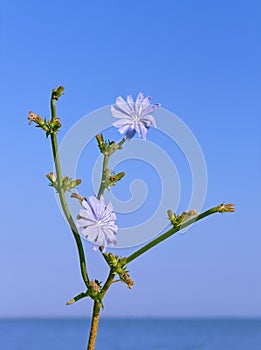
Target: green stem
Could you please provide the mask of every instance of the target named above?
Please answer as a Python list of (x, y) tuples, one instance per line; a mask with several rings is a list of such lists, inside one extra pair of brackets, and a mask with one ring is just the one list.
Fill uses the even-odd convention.
[(171, 229), (153, 240), (141, 248), (139, 249), (128, 257), (127, 258), (127, 263), (129, 263), (150, 249), (168, 238), (173, 235), (177, 232), (189, 226), (193, 223), (200, 220), (209, 215), (219, 212), (219, 206), (212, 208), (185, 222), (181, 225), (172, 227)]
[(106, 171), (108, 167), (108, 163), (109, 161), (110, 155), (105, 154), (104, 156), (103, 163), (102, 173), (102, 177), (99, 190), (98, 193), (97, 198), (100, 199), (104, 192), (106, 188), (105, 184), (104, 186), (106, 179)]
[(53, 94), (52, 93), (51, 102), (51, 120), (54, 120), (56, 117), (56, 100), (57, 99), (53, 98)]
[(125, 136), (120, 142), (119, 141), (117, 145), (119, 150), (120, 149), (121, 149), (123, 145), (127, 140), (127, 139)]
[(115, 273), (111, 270), (113, 269), (111, 269), (108, 277), (102, 289), (101, 294), (101, 298), (103, 298), (106, 293), (111, 285), (114, 279)]
[(87, 297), (88, 296), (87, 293), (82, 293), (84, 292), (80, 293), (72, 299), (67, 302), (66, 305), (70, 305), (82, 299)]
[[(72, 231), (77, 246), (80, 262), (80, 266), (82, 277), (86, 286), (88, 287), (89, 283), (85, 258), (83, 247), (80, 236), (77, 229), (68, 207), (67, 204), (62, 186), (62, 176), (60, 162), (58, 152), (58, 147), (56, 134), (52, 132), (51, 136), (51, 140), (52, 150), (54, 160), (57, 179), (58, 185), (58, 191), (59, 197), (63, 211)], [(51, 107), (52, 119), (56, 118), (56, 100), (51, 97)]]
[(110, 151), (110, 153), (104, 153), (103, 165), (102, 172), (102, 177), (98, 193), (97, 198), (100, 199), (104, 192), (106, 188), (105, 182), (107, 179), (107, 175), (106, 171), (108, 170), (108, 163), (111, 156), (114, 152), (120, 149), (122, 149), (123, 144), (127, 141), (126, 137), (125, 137), (116, 145), (115, 149)]

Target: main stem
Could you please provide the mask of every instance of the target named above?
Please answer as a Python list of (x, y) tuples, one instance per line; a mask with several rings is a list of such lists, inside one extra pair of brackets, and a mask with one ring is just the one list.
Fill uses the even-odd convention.
[[(94, 350), (98, 329), (100, 314), (101, 309), (101, 305), (98, 301), (94, 301), (92, 318), (88, 344), (87, 350)], [(111, 154), (104, 154), (103, 164), (102, 171), (102, 176), (97, 198), (100, 199), (104, 192), (106, 188), (105, 182), (107, 177), (106, 172), (108, 168), (108, 165), (110, 157), (113, 153), (109, 153)], [(108, 277), (101, 292), (101, 299), (102, 299), (111, 285), (113, 281), (114, 277), (114, 274), (111, 269)], [(122, 149), (121, 148), (125, 141), (126, 143), (126, 138), (123, 138), (118, 144), (118, 149)], [(108, 262), (104, 253), (103, 256), (107, 262)]]
[(94, 350), (95, 346), (98, 328), (99, 322), (101, 305), (100, 304), (98, 301), (94, 301), (92, 318), (88, 344), (87, 350)]
[[(94, 301), (92, 318), (88, 344), (87, 349), (88, 350), (94, 350), (95, 346), (98, 329), (100, 314), (101, 309), (102, 305), (97, 301)], [(101, 292), (101, 298), (102, 300), (104, 296), (113, 282), (114, 276), (114, 274), (111, 269), (108, 277)]]
[[(73, 235), (76, 242), (80, 263), (80, 266), (82, 277), (87, 288), (89, 284), (89, 280), (88, 276), (84, 252), (80, 236), (77, 229), (68, 207), (67, 204), (62, 186), (62, 178), (61, 167), (58, 152), (58, 147), (56, 134), (52, 132), (51, 136), (51, 140), (52, 150), (54, 160), (57, 179), (58, 185), (58, 192), (61, 205), (66, 218), (70, 226)], [(51, 102), (51, 107), (52, 119), (56, 119), (56, 100), (52, 95)]]

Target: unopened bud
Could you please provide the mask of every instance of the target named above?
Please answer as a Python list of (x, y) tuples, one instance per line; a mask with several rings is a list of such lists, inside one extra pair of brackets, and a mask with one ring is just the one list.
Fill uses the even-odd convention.
[(54, 173), (52, 172), (48, 173), (50, 174), (46, 174), (46, 176), (51, 183), (57, 182), (56, 181), (56, 177)]
[(121, 180), (125, 175), (125, 173), (123, 172), (121, 172), (115, 175), (111, 175), (110, 177), (110, 181), (113, 182), (117, 182)]
[(61, 127), (62, 126), (59, 118), (54, 118), (56, 119), (52, 119), (48, 122), (50, 127), (50, 133), (56, 133)]
[(59, 86), (59, 87), (53, 89), (52, 92), (52, 98), (56, 100), (58, 100), (59, 96), (60, 98), (61, 96), (62, 95), (64, 91), (64, 87), (63, 86)]
[(122, 277), (123, 282), (126, 284), (129, 289), (131, 289), (134, 284), (134, 282), (130, 277), (128, 273), (125, 273)]
[(176, 219), (176, 216), (172, 210), (169, 210), (167, 211), (168, 217), (171, 222)]
[(104, 141), (103, 135), (101, 134), (97, 134), (96, 137), (96, 139), (98, 143), (99, 148), (102, 154), (105, 151), (106, 147), (106, 143)]
[(187, 214), (190, 216), (198, 216), (198, 212), (197, 211), (193, 209), (194, 210), (190, 210)]
[(235, 210), (234, 206), (236, 205), (232, 203), (228, 204), (226, 204), (222, 203), (218, 208), (218, 212), (222, 213), (227, 212), (234, 212)]
[(73, 180), (73, 179), (68, 177), (67, 175), (65, 178), (64, 176), (62, 183), (62, 187), (65, 192), (68, 191), (69, 191), (74, 188), (78, 186), (81, 182), (81, 180), (79, 179)]
[(83, 200), (87, 200), (85, 199), (87, 198), (83, 197), (77, 193), (72, 193), (71, 196), (71, 198), (75, 198), (79, 200), (81, 203)]
[(100, 292), (100, 288), (101, 289), (99, 285), (95, 280), (91, 280), (89, 284), (89, 288), (93, 289), (91, 290), (95, 292)]
[(44, 124), (44, 120), (38, 115), (34, 113), (31, 111), (29, 111), (29, 117), (28, 115), (29, 125), (33, 122), (34, 122), (39, 125), (42, 126)]

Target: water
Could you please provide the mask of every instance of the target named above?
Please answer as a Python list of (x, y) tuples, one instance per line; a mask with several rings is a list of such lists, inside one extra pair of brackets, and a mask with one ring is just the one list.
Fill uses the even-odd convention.
[[(261, 350), (261, 320), (208, 320), (146, 319), (102, 319), (100, 325), (96, 348), (96, 350), (128, 350), (132, 349), (145, 350)], [(59, 320), (52, 319), (48, 320), (30, 319), (32, 320), (0, 320), (0, 350), (85, 350), (89, 321), (81, 319)]]

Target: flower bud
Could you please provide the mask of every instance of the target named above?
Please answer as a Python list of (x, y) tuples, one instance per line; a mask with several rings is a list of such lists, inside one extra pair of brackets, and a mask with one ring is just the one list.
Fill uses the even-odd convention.
[(30, 125), (33, 121), (36, 125), (36, 127), (40, 127), (41, 128), (46, 132), (47, 135), (47, 137), (50, 132), (50, 128), (48, 124), (47, 124), (45, 119), (43, 120), (40, 116), (36, 114), (31, 111), (30, 110), (28, 118), (29, 122), (28, 124)]
[(94, 293), (100, 292), (101, 287), (99, 285), (96, 280), (91, 280), (89, 284), (89, 288), (94, 292), (96, 292)]
[(134, 281), (132, 280), (127, 272), (126, 272), (120, 276), (123, 283), (124, 282), (126, 284), (129, 289), (131, 289), (133, 287), (134, 283)]
[(86, 200), (86, 198), (81, 196), (77, 193), (76, 194), (75, 192), (71, 194), (71, 198), (75, 198), (79, 200), (80, 202), (81, 204), (83, 200)]
[(80, 179), (72, 180), (74, 179), (67, 177), (69, 176), (67, 176), (63, 178), (62, 183), (62, 187), (65, 192), (68, 191), (69, 191), (74, 188), (78, 186), (81, 182), (81, 180)]
[(48, 173), (50, 174), (46, 174), (46, 176), (51, 183), (57, 182), (56, 181), (56, 177), (54, 173), (52, 172)]
[(193, 209), (194, 210), (190, 210), (188, 213), (189, 216), (198, 216), (198, 212), (197, 211)]
[(60, 119), (58, 118), (54, 118), (56, 119), (52, 119), (48, 122), (50, 129), (49, 133), (55, 133), (60, 129), (62, 125), (61, 126)]
[(190, 219), (194, 216), (197, 216), (198, 214), (196, 210), (191, 210), (187, 212), (184, 211), (181, 215), (177, 215), (171, 210), (169, 210), (167, 211), (169, 219), (170, 220), (172, 225), (175, 226), (181, 225), (182, 224)]
[(218, 212), (222, 213), (227, 212), (234, 212), (235, 210), (234, 206), (236, 205), (232, 203), (228, 204), (225, 204), (223, 203), (219, 206), (218, 207)]
[(38, 115), (34, 113), (31, 111), (29, 111), (29, 117), (28, 115), (29, 125), (33, 122), (34, 122), (39, 125), (45, 124), (44, 123), (44, 122), (42, 118)]
[(102, 154), (105, 151), (106, 147), (106, 143), (104, 141), (103, 135), (101, 134), (97, 134), (96, 137), (97, 143), (98, 141), (98, 146)]
[(172, 210), (168, 210), (167, 212), (169, 220), (172, 222), (173, 221), (176, 219), (176, 216)]
[(52, 98), (56, 100), (58, 100), (59, 96), (60, 98), (61, 96), (62, 95), (64, 91), (64, 87), (63, 86), (59, 86), (59, 87), (53, 89), (52, 92)]

